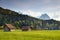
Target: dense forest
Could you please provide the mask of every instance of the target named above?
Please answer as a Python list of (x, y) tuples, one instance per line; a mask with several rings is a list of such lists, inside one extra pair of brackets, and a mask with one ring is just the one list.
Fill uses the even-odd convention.
[(36, 18), (26, 15), (25, 15), (21, 13), (16, 12), (9, 9), (5, 9), (1, 7), (0, 8), (0, 26), (4, 26), (2, 25), (11, 23), (12, 24), (18, 29), (22, 27), (21, 25), (23, 24), (27, 24), (33, 28), (31, 29), (37, 29), (35, 30), (43, 29), (47, 30), (46, 29), (52, 30), (55, 29), (53, 30), (58, 29), (60, 29), (60, 21), (52, 20), (54, 19), (48, 20), (43, 20)]

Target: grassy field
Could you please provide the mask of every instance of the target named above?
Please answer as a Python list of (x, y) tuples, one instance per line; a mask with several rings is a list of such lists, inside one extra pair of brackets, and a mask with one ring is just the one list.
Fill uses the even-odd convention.
[(46, 30), (34, 31), (28, 31), (26, 32), (25, 30), (25, 32), (18, 30), (17, 30), (13, 32), (6, 32), (0, 31), (0, 40), (60, 40), (60, 30)]

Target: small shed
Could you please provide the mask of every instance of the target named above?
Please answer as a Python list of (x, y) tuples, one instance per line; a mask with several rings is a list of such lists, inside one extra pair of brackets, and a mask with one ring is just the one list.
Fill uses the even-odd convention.
[(31, 26), (30, 26), (26, 24), (22, 24), (22, 25), (21, 27), (22, 31), (27, 31), (31, 30)]
[(6, 32), (10, 31), (14, 31), (15, 29), (15, 27), (11, 24), (4, 24), (4, 31)]

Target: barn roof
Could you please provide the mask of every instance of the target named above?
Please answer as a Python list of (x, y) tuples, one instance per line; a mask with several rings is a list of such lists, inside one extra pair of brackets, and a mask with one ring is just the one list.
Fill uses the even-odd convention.
[(11, 24), (5, 24), (8, 28), (12, 29), (16, 28)]

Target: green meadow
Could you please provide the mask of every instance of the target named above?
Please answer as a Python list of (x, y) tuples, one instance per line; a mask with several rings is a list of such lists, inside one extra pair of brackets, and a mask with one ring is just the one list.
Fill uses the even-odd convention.
[(17, 30), (13, 32), (5, 32), (2, 30), (0, 30), (0, 40), (60, 40), (60, 30), (39, 30), (33, 31), (35, 30), (31, 31), (25, 31)]

